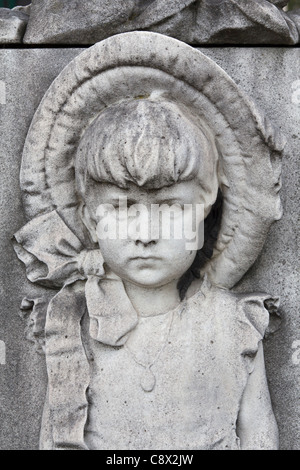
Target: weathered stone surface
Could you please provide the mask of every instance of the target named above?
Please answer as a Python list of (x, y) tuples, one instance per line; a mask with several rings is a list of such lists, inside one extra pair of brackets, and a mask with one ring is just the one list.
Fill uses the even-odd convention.
[[(293, 81), (299, 58), (298, 51), (272, 48), (272, 55), (264, 49), (257, 50), (223, 49), (203, 50), (215, 60), (258, 101), (262, 108), (273, 117), (288, 139), (288, 168), (284, 165), (284, 178), (290, 180), (283, 190), (286, 219), (272, 227), (266, 250), (240, 286), (241, 291), (262, 290), (282, 295), (284, 321), (280, 330), (266, 342), (266, 353), (271, 393), (280, 430), (282, 448), (298, 448), (299, 436), (299, 410), (296, 403), (299, 375), (296, 353), (298, 318), (295, 310), (296, 274), (295, 258), (296, 244), (290, 245), (294, 235), (294, 229), (282, 223), (286, 220), (293, 223), (298, 204), (293, 199), (293, 187), (296, 183), (296, 173), (290, 171), (291, 166), (297, 163), (297, 147), (295, 137), (299, 128), (299, 106), (297, 82)], [(21, 150), (34, 109), (61, 66), (79, 52), (74, 50), (50, 51), (31, 50), (25, 51), (0, 51), (5, 79), (12, 77), (10, 86), (6, 88), (6, 99), (2, 92), (0, 102), (6, 111), (1, 131), (5, 137), (3, 160), (10, 170), (4, 169), (8, 177), (3, 190), (3, 221), (5, 225), (3, 231), (3, 249), (6, 253), (3, 259), (3, 272), (7, 271), (8, 264), (12, 273), (9, 278), (3, 277), (4, 309), (0, 339), (8, 344), (8, 353), (5, 375), (7, 384), (1, 385), (4, 415), (2, 448), (28, 448), (37, 446), (40, 416), (44, 398), (46, 378), (43, 374), (43, 360), (38, 358), (23, 338), (22, 323), (17, 317), (18, 306), (25, 294), (31, 293), (34, 298), (38, 292), (45, 292), (43, 288), (30, 287), (25, 280), (24, 275), (11, 250), (9, 238), (23, 223), (18, 196), (18, 172)], [(18, 125), (19, 132), (16, 134), (15, 109), (16, 104), (23, 119)], [(22, 99), (29, 87), (34, 87), (33, 101)], [(270, 71), (277, 68), (280, 61), (282, 73), (275, 81)], [(288, 269), (285, 279), (285, 286), (281, 285), (283, 268), (287, 263)], [(32, 61), (41, 68), (36, 75), (32, 70)], [(19, 409), (15, 411), (11, 404), (15, 399), (19, 404)], [(21, 68), (26, 71), (22, 77), (14, 71)], [(8, 430), (14, 422), (14, 437)], [(37, 364), (37, 371), (32, 370), (32, 363)], [(22, 367), (25, 374), (19, 379)], [(16, 296), (17, 286), (21, 292)], [(26, 73), (30, 68), (32, 75)], [(14, 380), (18, 376), (19, 384)], [(7, 383), (11, 387), (9, 393)]]
[(205, 48), (203, 52), (216, 61), (246, 91), (278, 126), (287, 138), (287, 143), (284, 154), (282, 175), (283, 185), (281, 192), (284, 212), (283, 218), (272, 227), (261, 255), (258, 260), (246, 275), (240, 284), (238, 290), (243, 291), (263, 290), (280, 296), (281, 304), (279, 311), (282, 317), (280, 329), (265, 341), (265, 350), (267, 370), (274, 410), (280, 429), (280, 444), (282, 449), (299, 449), (300, 423), (299, 391), (300, 379), (300, 347), (299, 290), (299, 236), (298, 232), (299, 218), (298, 192), (300, 183), (299, 178), (300, 83), (297, 72), (300, 66), (300, 50), (276, 49), (210, 49)]
[(29, 17), (29, 13), (30, 9), (27, 7), (18, 7), (12, 10), (5, 8), (0, 8), (0, 44), (3, 43), (7, 44), (14, 43), (21, 43), (23, 38)]
[(299, 42), (299, 30), (300, 24), (299, 11), (286, 13), (280, 8), (288, 2), (261, 0), (172, 0), (167, 2), (163, 0), (132, 0), (128, 1), (92, 0), (85, 2), (57, 0), (32, 0), (32, 11), (24, 41), (28, 44), (52, 43), (59, 44), (93, 44), (112, 35), (133, 30), (148, 30), (168, 35), (194, 45), (205, 44), (295, 44)]
[(1, 449), (37, 449), (39, 444), (40, 423), (47, 380), (44, 359), (36, 353), (33, 345), (24, 339), (24, 321), (20, 316), (20, 307), (23, 297), (35, 298), (46, 294), (45, 289), (35, 287), (27, 281), (23, 271), (15, 261), (11, 244), (11, 235), (25, 222), (20, 195), (19, 184), (20, 157), (25, 138), (33, 115), (46, 90), (63, 67), (77, 54), (78, 50), (53, 51), (48, 50), (0, 50), (0, 88), (1, 176), (0, 200), (1, 248), (0, 268), (1, 276), (1, 307), (0, 340), (4, 341), (6, 348), (6, 365), (0, 365), (0, 404), (1, 410), (0, 443)]

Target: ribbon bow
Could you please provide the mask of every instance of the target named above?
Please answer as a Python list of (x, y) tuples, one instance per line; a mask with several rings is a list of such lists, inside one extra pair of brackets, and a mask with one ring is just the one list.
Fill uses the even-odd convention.
[[(93, 339), (112, 346), (121, 346), (126, 342), (129, 333), (138, 324), (138, 317), (126, 293), (122, 280), (112, 273), (106, 273), (104, 267), (104, 260), (99, 249), (87, 250), (78, 238), (65, 223), (56, 210), (33, 219), (14, 235), (14, 249), (20, 260), (25, 264), (27, 277), (31, 282), (54, 288), (61, 288), (61, 292), (67, 286), (78, 281), (85, 281), (85, 295), (87, 307), (90, 318), (90, 333)], [(45, 324), (46, 315), (45, 308), (39, 312), (35, 311), (42, 305), (39, 298), (37, 302), (31, 301), (35, 308), (32, 318), (37, 319), (43, 315)]]

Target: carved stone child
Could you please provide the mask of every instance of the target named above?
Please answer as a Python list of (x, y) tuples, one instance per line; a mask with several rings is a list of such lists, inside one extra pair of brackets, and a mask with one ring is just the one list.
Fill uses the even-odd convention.
[[(264, 365), (262, 342), (269, 320), (268, 310), (277, 304), (266, 294), (238, 294), (230, 290), (256, 258), (271, 222), (280, 216), (276, 159), (270, 163), (270, 146), (279, 156), (281, 141), (266, 119), (262, 119), (224, 72), (202, 54), (175, 40), (151, 33), (130, 33), (96, 45), (70, 64), (49, 90), (34, 118), (25, 147), (21, 172), (25, 206), (31, 219), (15, 236), (16, 253), (26, 265), (29, 280), (54, 288), (60, 287), (42, 313), (43, 305), (36, 302), (31, 317), (36, 338), (44, 339), (48, 379), (48, 393), (44, 409), (40, 447), (46, 449), (277, 449), (278, 433), (271, 405)], [(193, 221), (198, 206), (204, 208), (196, 227), (204, 221), (204, 245), (190, 247), (190, 238), (184, 230), (178, 238), (175, 228), (188, 209)], [(177, 207), (169, 237), (163, 237), (163, 224), (156, 219), (156, 234), (141, 229), (153, 224), (152, 206), (166, 210)], [(126, 236), (103, 236), (103, 213), (112, 227), (119, 227), (126, 221)], [(192, 72), (186, 69), (188, 62), (196, 72), (194, 85)], [(134, 212), (137, 203), (148, 210)], [(172, 75), (166, 74), (172, 64)]]
[[(82, 340), (89, 364), (90, 381), (87, 393), (88, 408), (83, 445), (93, 449), (277, 449), (277, 429), (271, 406), (265, 374), (261, 340), (268, 322), (268, 314), (264, 306), (267, 295), (239, 295), (210, 285), (206, 279), (197, 279), (189, 287), (182, 301), (177, 286), (193, 264), (198, 251), (185, 249), (186, 239), (157, 239), (138, 236), (121, 240), (97, 239), (97, 209), (100, 204), (109, 204), (117, 209), (122, 200), (129, 205), (141, 203), (147, 206), (154, 204), (204, 204), (205, 217), (209, 214), (218, 194), (217, 152), (209, 133), (197, 126), (192, 117), (169, 101), (145, 99), (118, 104), (103, 112), (84, 134), (77, 153), (76, 169), (78, 190), (82, 198), (83, 219), (93, 239), (98, 242), (104, 261), (102, 276), (90, 275), (85, 286), (81, 281), (71, 286), (64, 307), (72, 310), (80, 307), (83, 324)], [(57, 372), (69, 387), (66, 366), (60, 357)], [(75, 319), (58, 334), (62, 337), (70, 335), (79, 321)], [(72, 349), (66, 352), (72, 360), (71, 367), (76, 367), (76, 352)], [(47, 338), (50, 344), (54, 331)]]

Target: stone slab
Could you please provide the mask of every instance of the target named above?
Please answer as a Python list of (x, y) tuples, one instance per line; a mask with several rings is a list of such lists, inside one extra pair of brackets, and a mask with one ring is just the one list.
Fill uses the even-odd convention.
[(28, 44), (56, 44), (89, 45), (118, 33), (137, 30), (146, 30), (158, 32), (174, 37), (193, 45), (208, 44), (275, 44), (280, 45), (297, 44), (299, 40), (299, 11), (286, 13), (280, 8), (288, 2), (272, 0), (238, 0), (171, 0), (167, 2), (163, 0), (116, 0), (112, 2), (108, 0), (92, 0), (85, 2), (54, 0), (32, 0), (31, 14), (24, 41)]
[(29, 16), (29, 7), (18, 7), (14, 9), (0, 8), (0, 44), (21, 43), (25, 32)]
[(300, 82), (299, 78), (300, 56), (300, 49), (272, 48), (247, 48), (217, 49), (202, 48), (201, 50), (214, 60), (249, 94), (283, 132), (287, 139), (283, 162), (282, 179), (283, 185), (281, 194), (284, 211), (283, 218), (272, 227), (261, 256), (239, 285), (237, 290), (246, 291), (262, 291), (281, 296), (280, 313), (282, 317), (282, 323), (280, 329), (265, 341), (266, 364), (274, 411), (279, 424), (281, 449), (299, 449), (300, 425), (299, 387), (300, 383), (300, 357), (299, 353), (300, 341), (299, 294), (300, 267), (299, 256), (299, 173), (300, 101)]
[[(63, 67), (82, 50), (78, 48), (59, 49), (0, 50), (0, 160), (2, 180), (0, 187), (1, 201), (1, 228), (0, 287), (2, 297), (0, 327), (1, 354), (0, 363), (0, 409), (1, 416), (0, 449), (37, 449), (42, 411), (46, 389), (46, 376), (44, 358), (36, 354), (33, 346), (25, 339), (24, 330), (25, 322), (19, 316), (19, 307), (23, 298), (43, 294), (45, 289), (35, 287), (27, 282), (23, 267), (14, 254), (11, 243), (11, 237), (25, 222), (22, 207), (18, 179), (23, 144), (34, 112), (48, 87)], [(283, 164), (283, 184), (282, 197), (284, 208), (284, 217), (272, 227), (265, 247), (260, 257), (236, 289), (245, 292), (262, 291), (281, 296), (282, 327), (265, 341), (266, 364), (274, 410), (279, 425), (281, 449), (299, 449), (300, 435), (299, 418), (300, 350), (299, 316), (297, 311), (299, 274), (299, 240), (297, 236), (297, 218), (299, 214), (297, 192), (299, 186), (298, 145), (300, 122), (300, 82), (299, 77), (300, 49), (282, 48), (203, 48), (199, 49), (217, 62), (258, 104), (281, 129), (288, 139)]]
[(39, 433), (46, 383), (44, 357), (38, 356), (32, 346), (24, 336), (24, 322), (20, 317), (20, 303), (25, 296), (37, 294), (36, 289), (27, 282), (23, 268), (16, 258), (11, 243), (12, 235), (24, 222), (18, 179), (23, 144), (34, 112), (48, 87), (65, 65), (81, 51), (76, 50), (0, 50), (0, 92), (1, 164), (1, 215), (0, 219), (1, 231), (1, 288), (1, 305), (0, 340), (4, 341), (6, 348), (6, 365), (0, 365), (0, 413), (1, 417), (0, 436), (0, 449), (38, 449)]

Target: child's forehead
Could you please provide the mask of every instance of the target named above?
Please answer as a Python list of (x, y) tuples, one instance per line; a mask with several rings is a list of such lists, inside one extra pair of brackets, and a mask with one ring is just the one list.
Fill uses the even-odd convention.
[(123, 198), (133, 199), (138, 202), (142, 199), (145, 199), (153, 201), (160, 200), (184, 199), (188, 198), (196, 192), (200, 191), (199, 183), (194, 179), (191, 180), (175, 183), (169, 186), (165, 186), (158, 189), (154, 189), (142, 187), (130, 182), (128, 183), (127, 188), (122, 188), (110, 183), (96, 183), (92, 192), (103, 200)]

